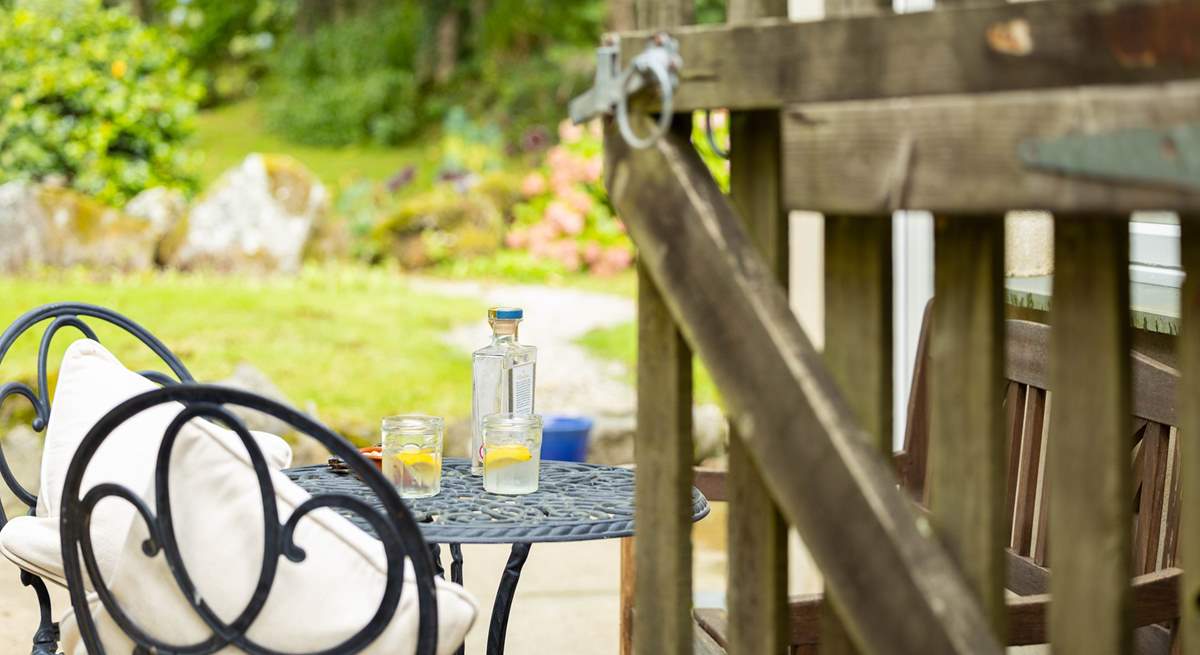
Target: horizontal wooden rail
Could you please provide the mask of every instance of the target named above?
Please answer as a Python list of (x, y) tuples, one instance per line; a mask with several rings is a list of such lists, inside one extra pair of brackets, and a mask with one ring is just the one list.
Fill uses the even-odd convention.
[[(677, 111), (721, 107), (733, 109), (777, 108), (793, 103), (1042, 88), (1088, 84), (1139, 83), (1194, 77), (1200, 73), (1200, 5), (1184, 0), (1142, 3), (1038, 2), (949, 9), (900, 15), (879, 14), (801, 23), (773, 20), (733, 25), (679, 28), (670, 31), (679, 41), (684, 64), (674, 104)], [(643, 49), (649, 32), (622, 34), (622, 56), (627, 61)]]
[[(1170, 568), (1135, 577), (1131, 582), (1134, 605), (1133, 626), (1138, 627), (1152, 626), (1179, 618), (1178, 592), (1183, 571), (1177, 568)], [(1046, 616), (1052, 599), (1049, 594), (1039, 593), (1034, 595), (1009, 597), (1006, 603), (1007, 646), (1031, 645), (1047, 643)], [(823, 596), (817, 594), (792, 596), (790, 607), (790, 636), (792, 645), (817, 645), (820, 641), (820, 617), (825, 608)], [(723, 647), (727, 628), (727, 613), (718, 609), (696, 609), (695, 614), (698, 623), (712, 639)], [(1009, 552), (1010, 572), (1014, 561), (1023, 559)]]
[(1019, 154), (1032, 140), (1082, 134), (1099, 135), (1130, 128), (1166, 128), (1200, 121), (1200, 81), (1166, 84), (1005, 93), (813, 104), (794, 107), (784, 117), (785, 204), (790, 208), (864, 215), (894, 209), (920, 209), (947, 214), (974, 214), (1023, 209), (1042, 209), (1060, 213), (1102, 212), (1113, 217), (1141, 209), (1195, 210), (1200, 208), (1200, 190), (1115, 179), (1093, 179), (1079, 175), (1066, 176), (1026, 166)]
[[(897, 488), (889, 463), (873, 448), (790, 309), (784, 293), (684, 133), (673, 132), (645, 150), (632, 150), (610, 124), (605, 133), (606, 187), (639, 248), (641, 262), (655, 282), (686, 339), (702, 357), (731, 411), (739, 433), (782, 512), (798, 529), (840, 602), (848, 626), (865, 652), (1000, 653), (1000, 648), (963, 578), (939, 544), (931, 538), (926, 519), (917, 517), (905, 492)], [(641, 117), (635, 127), (645, 130), (647, 120)]]

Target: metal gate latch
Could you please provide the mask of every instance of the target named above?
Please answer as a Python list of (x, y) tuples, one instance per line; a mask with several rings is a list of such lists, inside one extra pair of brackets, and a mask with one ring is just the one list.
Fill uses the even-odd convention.
[(1188, 191), (1200, 191), (1200, 123), (1184, 123), (1166, 128), (1135, 128), (1090, 135), (1072, 135), (1023, 141), (1018, 148), (1019, 160), (1027, 167), (1074, 176), (1085, 176), (1122, 182), (1181, 188)]
[[(671, 126), (673, 93), (678, 83), (678, 72), (683, 63), (678, 53), (678, 42), (665, 33), (658, 33), (650, 41), (643, 52), (634, 57), (627, 69), (621, 71), (619, 37), (614, 36), (606, 37), (604, 44), (597, 50), (597, 66), (593, 87), (569, 103), (569, 116), (578, 125), (601, 115), (615, 115), (620, 133), (631, 147), (640, 149), (653, 145)], [(656, 129), (646, 137), (640, 137), (633, 132), (628, 119), (628, 97), (653, 84), (657, 86), (661, 97), (661, 106)]]

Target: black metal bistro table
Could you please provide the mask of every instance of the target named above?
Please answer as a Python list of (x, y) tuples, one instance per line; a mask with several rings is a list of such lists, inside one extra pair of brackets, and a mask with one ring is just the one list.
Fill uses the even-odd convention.
[[(457, 458), (444, 459), (441, 493), (431, 498), (404, 499), (430, 545), (437, 570), (442, 573), (439, 544), (448, 544), (451, 555), (451, 580), (462, 584), (462, 544), (512, 544), (511, 554), (499, 584), (491, 616), (487, 650), (490, 655), (503, 653), (508, 618), (519, 576), (533, 543), (595, 540), (633, 536), (634, 532), (634, 474), (633, 469), (571, 462), (541, 461), (538, 492), (514, 497), (489, 493), (482, 488), (482, 477), (471, 475), (469, 460)], [(377, 496), (352, 474), (337, 471), (324, 464), (284, 470), (293, 481), (314, 496), (331, 493), (354, 495), (379, 508)], [(698, 489), (692, 488), (692, 521), (701, 520), (710, 511), (707, 501)], [(345, 517), (370, 533), (371, 527), (358, 515), (346, 512)]]

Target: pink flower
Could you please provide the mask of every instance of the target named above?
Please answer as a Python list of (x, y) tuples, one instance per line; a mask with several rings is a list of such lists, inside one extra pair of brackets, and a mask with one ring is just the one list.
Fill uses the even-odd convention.
[(603, 173), (603, 158), (598, 155), (586, 160), (583, 171), (584, 175), (584, 180), (590, 182), (599, 181)]
[(593, 138), (600, 139), (603, 135), (603, 122), (599, 119), (595, 119), (588, 123), (588, 131)]
[(523, 229), (512, 229), (505, 235), (505, 243), (507, 247), (514, 249), (524, 248), (529, 243), (529, 235), (527, 231)]
[(584, 261), (590, 265), (595, 265), (601, 258), (603, 251), (600, 245), (594, 242), (589, 242), (584, 246), (583, 255)]
[(577, 187), (572, 186), (566, 189), (558, 196), (573, 209), (578, 212), (586, 215), (593, 207), (594, 203), (591, 195)]
[(568, 240), (561, 240), (552, 244), (552, 257), (558, 261), (569, 271), (578, 271), (581, 265), (578, 247), (574, 241)]
[(553, 201), (547, 207), (544, 216), (546, 222), (553, 224), (567, 234), (574, 235), (582, 232), (584, 225), (584, 216), (560, 201)]
[(712, 128), (715, 130), (725, 127), (727, 123), (728, 113), (726, 110), (713, 110), (709, 115), (709, 120), (710, 118)]
[(521, 185), (521, 192), (524, 197), (529, 198), (540, 195), (546, 191), (547, 187), (547, 183), (545, 177), (538, 171), (528, 173), (522, 180)]
[(559, 137), (561, 142), (569, 144), (578, 142), (584, 136), (584, 127), (573, 123), (568, 119), (560, 122), (558, 129)]
[(605, 250), (602, 261), (617, 271), (626, 269), (632, 264), (633, 258), (632, 252), (626, 248), (618, 246), (614, 246)]
[(614, 217), (615, 226), (618, 231), (622, 233), (627, 233), (627, 228), (621, 219)]
[(563, 146), (559, 145), (551, 148), (548, 152), (546, 161), (550, 168), (557, 170), (568, 165), (572, 155)]

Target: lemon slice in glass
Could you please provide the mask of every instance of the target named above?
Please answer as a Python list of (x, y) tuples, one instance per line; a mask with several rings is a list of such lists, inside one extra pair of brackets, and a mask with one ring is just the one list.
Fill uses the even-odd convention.
[(486, 447), (484, 462), (485, 467), (500, 468), (514, 464), (529, 461), (532, 457), (530, 451), (526, 446), (518, 444), (509, 444), (505, 445)]
[(400, 452), (394, 455), (395, 459), (403, 465), (414, 478), (425, 480), (431, 479), (438, 472), (439, 464), (433, 451), (410, 448), (406, 448)]

